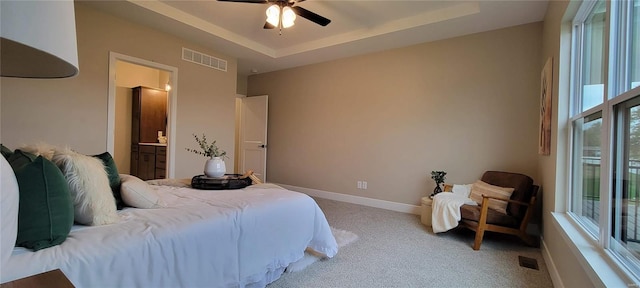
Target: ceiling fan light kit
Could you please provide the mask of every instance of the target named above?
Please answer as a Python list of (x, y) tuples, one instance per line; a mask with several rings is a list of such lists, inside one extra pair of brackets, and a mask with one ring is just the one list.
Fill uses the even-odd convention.
[(266, 11), (267, 20), (266, 21), (270, 24), (274, 26), (278, 26), (279, 22), (280, 14), (280, 8), (276, 5), (271, 5)]
[(292, 9), (288, 6), (282, 7), (276, 4), (269, 6), (266, 11), (267, 19), (266, 21), (274, 27), (280, 27), (279, 24), (283, 28), (288, 28), (294, 25), (294, 22), (296, 18), (296, 15)]
[(223, 2), (234, 2), (258, 4), (271, 4), (266, 11), (267, 20), (263, 28), (268, 29), (280, 28), (280, 35), (282, 28), (288, 28), (294, 25), (295, 19), (299, 16), (322, 26), (327, 26), (331, 21), (331, 20), (298, 6), (293, 6), (297, 3), (303, 2), (305, 0), (297, 0), (293, 1), (285, 0), (217, 0)]

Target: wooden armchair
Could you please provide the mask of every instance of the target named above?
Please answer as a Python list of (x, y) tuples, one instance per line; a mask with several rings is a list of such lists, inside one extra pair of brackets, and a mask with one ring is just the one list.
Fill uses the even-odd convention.
[[(534, 212), (535, 203), (539, 187), (533, 184), (533, 180), (528, 176), (522, 174), (496, 171), (486, 171), (480, 180), (489, 184), (497, 186), (515, 188), (509, 200), (483, 195), (481, 206), (464, 205), (460, 208), (461, 218), (460, 225), (476, 232), (473, 250), (479, 250), (485, 231), (490, 231), (514, 235), (523, 240), (527, 245), (534, 246), (538, 245), (538, 240), (526, 233), (528, 223)], [(507, 214), (502, 213), (487, 207), (491, 198), (507, 201)]]

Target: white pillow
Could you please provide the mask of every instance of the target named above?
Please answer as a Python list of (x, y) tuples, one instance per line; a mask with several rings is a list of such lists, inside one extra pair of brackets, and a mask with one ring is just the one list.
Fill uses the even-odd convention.
[(162, 208), (167, 206), (160, 198), (156, 190), (152, 189), (149, 184), (135, 176), (124, 174), (120, 174), (121, 182), (121, 193), (124, 203), (130, 206), (137, 208), (149, 209), (152, 208)]
[(460, 184), (454, 184), (452, 189), (452, 193), (459, 195), (465, 198), (468, 198), (471, 192), (471, 190), (472, 184), (458, 185)]
[(1, 232), (0, 247), (0, 267), (6, 267), (8, 261), (11, 255), (17, 239), (18, 223), (19, 195), (19, 187), (14, 173), (11, 167), (5, 158), (0, 155), (0, 171), (1, 175), (0, 182), (0, 228)]
[(80, 224), (91, 225), (103, 225), (115, 223), (119, 221), (114, 198), (109, 184), (109, 180), (103, 164), (101, 160), (97, 158), (77, 153), (67, 148), (56, 150), (53, 156), (52, 161), (59, 167), (68, 183), (74, 204), (74, 220)]

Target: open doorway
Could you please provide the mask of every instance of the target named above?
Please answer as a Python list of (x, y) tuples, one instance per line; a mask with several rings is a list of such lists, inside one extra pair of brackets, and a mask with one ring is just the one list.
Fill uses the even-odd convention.
[(132, 145), (132, 124), (134, 95), (137, 87), (145, 87), (166, 96), (166, 120), (164, 124), (165, 129), (161, 136), (158, 131), (158, 136), (153, 142), (147, 141), (145, 148), (152, 147), (156, 149), (162, 148), (163, 157), (162, 161), (151, 161), (151, 167), (160, 169), (162, 177), (155, 176), (150, 178), (172, 178), (175, 173), (174, 165), (175, 155), (174, 145), (175, 141), (176, 114), (177, 92), (177, 68), (133, 57), (111, 52), (109, 70), (109, 95), (107, 149), (112, 155), (120, 173), (127, 174), (138, 173), (136, 164), (131, 166), (131, 162), (138, 163), (133, 152), (137, 155), (137, 145)]

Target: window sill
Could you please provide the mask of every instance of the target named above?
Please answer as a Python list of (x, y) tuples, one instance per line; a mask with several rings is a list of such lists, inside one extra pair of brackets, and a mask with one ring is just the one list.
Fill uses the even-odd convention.
[(638, 287), (640, 283), (637, 283), (620, 268), (618, 266), (610, 255), (604, 250), (597, 246), (593, 238), (587, 235), (570, 216), (565, 213), (552, 212), (553, 220), (553, 224), (562, 232), (561, 235), (568, 245), (589, 277), (594, 286), (599, 287)]

